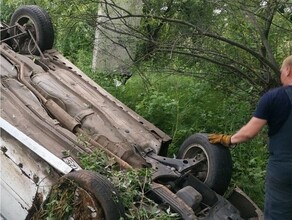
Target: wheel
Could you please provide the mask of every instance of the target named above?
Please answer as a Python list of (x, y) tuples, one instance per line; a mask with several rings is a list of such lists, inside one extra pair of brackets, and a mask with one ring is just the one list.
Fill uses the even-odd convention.
[[(22, 6), (17, 9), (13, 14), (11, 18), (10, 25), (12, 26), (17, 23), (22, 26), (27, 30), (31, 32), (39, 47), (41, 51), (47, 50), (52, 48), (54, 41), (54, 32), (50, 17), (46, 11), (39, 7), (35, 5), (25, 5), (27, 6)], [(20, 53), (25, 54), (33, 54), (37, 55), (39, 52), (35, 44), (31, 38), (27, 33), (26, 35), (19, 37), (14, 38), (12, 46), (14, 50)], [(14, 36), (22, 32), (18, 28), (12, 28), (9, 35)]]
[[(91, 171), (79, 170), (81, 171), (75, 171), (64, 176), (54, 185), (45, 203), (45, 207), (49, 207), (53, 203), (55, 207), (59, 207), (54, 212), (54, 208), (50, 208), (50, 214), (53, 214), (56, 219), (71, 219), (88, 220), (116, 220), (125, 216), (125, 212), (124, 207), (121, 202), (118, 193), (112, 184), (103, 176), (95, 172)], [(67, 203), (70, 208), (65, 209), (59, 208), (65, 205), (65, 208)], [(61, 210), (72, 210), (65, 217), (65, 211)], [(65, 198), (68, 201), (64, 201)]]
[(184, 141), (179, 150), (177, 157), (182, 159), (193, 158), (196, 156), (202, 157), (204, 160), (199, 166), (190, 171), (191, 173), (207, 185), (216, 192), (221, 195), (225, 192), (230, 182), (232, 173), (232, 161), (231, 157), (230, 152), (227, 148), (220, 145), (214, 145), (209, 142), (206, 134), (197, 133), (189, 137)]

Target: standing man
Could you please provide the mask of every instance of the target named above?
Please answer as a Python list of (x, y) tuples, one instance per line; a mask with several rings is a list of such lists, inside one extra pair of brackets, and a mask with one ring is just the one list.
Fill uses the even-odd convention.
[(209, 141), (214, 144), (219, 143), (227, 147), (247, 141), (256, 136), (266, 124), (268, 125), (269, 145), (268, 149), (270, 154), (268, 162), (265, 186), (265, 201), (264, 214), (265, 220), (292, 220), (292, 54), (283, 61), (281, 68), (281, 81), (283, 86), (271, 90), (262, 96), (254, 114), (250, 121), (237, 132), (233, 135), (215, 134), (209, 135)]

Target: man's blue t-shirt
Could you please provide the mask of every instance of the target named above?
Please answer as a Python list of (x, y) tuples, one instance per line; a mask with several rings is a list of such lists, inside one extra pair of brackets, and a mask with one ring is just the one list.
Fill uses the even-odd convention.
[(271, 90), (264, 94), (261, 98), (255, 111), (253, 115), (254, 117), (267, 120), (268, 126), (269, 126), (269, 130), (268, 135), (271, 136), (278, 132), (278, 131), (282, 126), (288, 118), (292, 108), (290, 100), (288, 95), (285, 91), (286, 88), (290, 90), (292, 90), (292, 86), (285, 86), (287, 87), (282, 86), (284, 87), (279, 87)]

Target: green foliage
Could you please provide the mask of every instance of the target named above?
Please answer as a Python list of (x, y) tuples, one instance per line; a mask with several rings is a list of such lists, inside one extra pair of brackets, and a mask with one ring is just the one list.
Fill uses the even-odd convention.
[(12, 15), (14, 11), (14, 7), (9, 4), (8, 4), (2, 0), (0, 2), (0, 11), (1, 9), (0, 16), (0, 20), (4, 22), (9, 23), (11, 15)]
[(123, 170), (119, 170), (117, 164), (110, 158), (105, 155), (103, 151), (96, 151), (91, 154), (81, 154), (80, 157), (81, 164), (84, 169), (92, 170), (100, 173), (108, 177), (110, 180), (118, 190), (123, 203), (126, 209), (126, 213), (127, 219), (151, 220), (162, 220), (179, 219), (177, 214), (171, 213), (169, 209), (165, 212), (158, 208), (158, 205), (144, 195), (150, 190), (151, 176), (151, 171), (148, 169), (139, 169)]
[[(156, 52), (161, 49), (173, 47), (173, 49), (183, 45), (188, 47), (188, 42), (198, 42), (201, 38), (198, 36), (190, 38), (191, 27), (174, 22), (168, 22), (163, 19), (174, 19), (184, 21), (184, 20), (200, 27), (204, 28), (208, 27), (212, 16), (212, 3), (205, 0), (190, 0), (178, 1), (168, 0), (166, 1), (148, 0), (143, 2), (143, 16), (140, 23), (139, 33), (142, 34), (144, 40), (139, 43), (136, 56), (136, 61), (154, 59), (159, 61), (157, 62), (162, 62), (161, 56), (167, 59), (168, 53)], [(175, 59), (178, 55), (170, 52), (173, 59)], [(158, 20), (157, 17), (163, 18)]]
[(144, 97), (143, 98), (140, 103), (139, 103), (135, 106), (135, 110), (145, 117), (146, 118), (150, 120), (156, 125), (164, 125), (161, 127), (167, 130), (165, 131), (171, 131), (169, 130), (173, 127), (173, 123), (172, 119), (174, 119), (176, 115), (176, 109), (178, 104), (177, 101), (167, 94), (164, 93), (156, 90), (149, 90), (146, 95), (145, 93), (139, 94)]
[(70, 181), (66, 181), (68, 182), (63, 182), (54, 186), (51, 190), (50, 195), (47, 199), (44, 206), (34, 215), (33, 219), (58, 220), (61, 219), (70, 219), (68, 218), (72, 215), (74, 200), (74, 193), (77, 187), (77, 185)]
[(108, 87), (109, 91), (119, 99), (134, 110), (161, 129), (173, 137), (173, 141), (171, 154), (175, 153), (182, 142), (185, 138), (195, 132), (222, 132), (229, 133), (233, 132), (246, 122), (250, 116), (251, 107), (249, 103), (239, 96), (222, 93), (216, 87), (209, 84), (204, 81), (199, 81), (192, 77), (184, 76), (177, 76), (165, 74), (148, 74), (147, 77), (151, 85), (145, 89), (143, 81), (139, 76), (134, 76), (127, 82), (125, 86), (115, 87)]
[(228, 88), (233, 92), (239, 89), (252, 88), (247, 90), (253, 95), (279, 85), (279, 64), (283, 58), (291, 53), (291, 38), (290, 34), (292, 29), (291, 16), (291, 5), (286, 1), (224, 1), (185, 0), (183, 1), (145, 1), (144, 10), (144, 15), (139, 32), (143, 32), (143, 39), (138, 48), (137, 56), (138, 60), (148, 61), (152, 59), (160, 63), (160, 68), (170, 67), (179, 60), (184, 65), (191, 68), (209, 81), (213, 81), (215, 76), (217, 84), (225, 86), (229, 83), (235, 86)]
[(67, 57), (73, 62), (80, 62), (78, 59), (82, 57), (90, 58), (92, 52), (94, 35), (95, 27), (95, 15), (97, 11), (98, 3), (93, 1), (84, 1), (80, 0), (66, 1), (56, 1), (58, 0), (49, 1), (39, 0), (37, 4), (46, 8), (52, 18), (52, 21), (55, 27), (55, 32), (56, 38), (55, 47), (63, 53)]
[(264, 194), (264, 182), (266, 171), (266, 165), (268, 156), (268, 152), (266, 148), (266, 136), (265, 132), (259, 136), (248, 143), (242, 144), (238, 146), (232, 151), (233, 165), (233, 184), (238, 186), (246, 193), (247, 193), (258, 206), (263, 209), (264, 205), (264, 200), (263, 202)]

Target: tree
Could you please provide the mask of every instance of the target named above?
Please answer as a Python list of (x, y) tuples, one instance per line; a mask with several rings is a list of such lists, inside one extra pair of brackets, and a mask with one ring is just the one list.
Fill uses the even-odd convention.
[[(58, 26), (56, 46), (74, 62), (81, 50), (89, 54), (92, 47), (97, 48), (97, 40), (94, 44), (94, 29), (99, 33), (103, 33), (108, 42), (113, 45), (116, 51), (124, 51), (117, 58), (125, 60), (128, 55), (128, 60), (140, 65), (142, 60), (143, 65), (149, 63), (153, 66), (157, 61), (159, 68), (178, 74), (187, 74), (205, 79), (229, 91), (246, 91), (256, 96), (270, 88), (279, 84), (279, 62), (284, 57), (292, 53), (292, 42), (291, 38), (292, 22), (292, 0), (263, 0), (259, 1), (247, 0), (218, 0), (214, 1), (204, 0), (134, 0), (130, 1), (110, 0), (73, 0), (69, 2), (52, 0), (29, 0), (21, 2), (13, 0), (7, 0), (1, 7), (2, 11), (23, 3), (27, 4), (35, 3), (47, 9), (53, 18), (53, 23)], [(128, 62), (123, 62), (127, 68), (121, 68), (116, 65), (108, 64), (115, 69), (127, 72), (129, 68)], [(97, 14), (98, 5), (100, 10), (103, 9), (103, 13)], [(96, 57), (102, 54), (95, 50)], [(8, 16), (6, 11), (0, 15)]]
[[(131, 13), (136, 12), (140, 12), (142, 8), (142, 0), (130, 0), (126, 1), (122, 0), (118, 0), (114, 3), (119, 7), (109, 7), (109, 4), (103, 4), (103, 2), (99, 2), (99, 10), (98, 8), (96, 27), (94, 45), (93, 53), (92, 68), (94, 71), (98, 70), (104, 72), (115, 72), (119, 70), (120, 74), (129, 75), (129, 71), (128, 69), (132, 64), (133, 58), (136, 45), (136, 39), (131, 37), (131, 33), (133, 29), (135, 30), (139, 26), (140, 20), (138, 19), (125, 18), (116, 20), (112, 19), (108, 20), (106, 15), (110, 15), (112, 17), (118, 16), (119, 17), (127, 16), (126, 11)], [(127, 35), (121, 34), (119, 30), (123, 30), (123, 32), (127, 32)]]
[[(211, 1), (205, 0), (191, 0), (177, 1), (173, 0), (161, 1), (148, 0), (143, 1), (143, 13), (132, 12), (111, 0), (102, 0), (102, 4), (111, 11), (120, 11), (115, 14), (107, 13), (98, 16), (108, 22), (98, 22), (98, 26), (113, 32), (133, 37), (140, 41), (140, 48), (135, 58), (136, 62), (159, 56), (165, 60), (164, 66), (184, 73), (189, 70), (217, 83), (221, 81), (229, 81), (230, 89), (233, 83), (237, 89), (248, 90), (257, 94), (279, 84), (279, 65), (278, 61), (291, 52), (291, 33), (292, 29), (291, 16), (292, 11), (291, 0), (274, 0), (257, 2), (250, 0), (240, 0), (236, 1), (226, 0)], [(141, 27), (137, 29), (127, 22), (130, 19), (141, 19)], [(128, 28), (122, 28), (112, 27), (111, 22), (118, 20)], [(120, 42), (111, 41), (116, 44)]]

